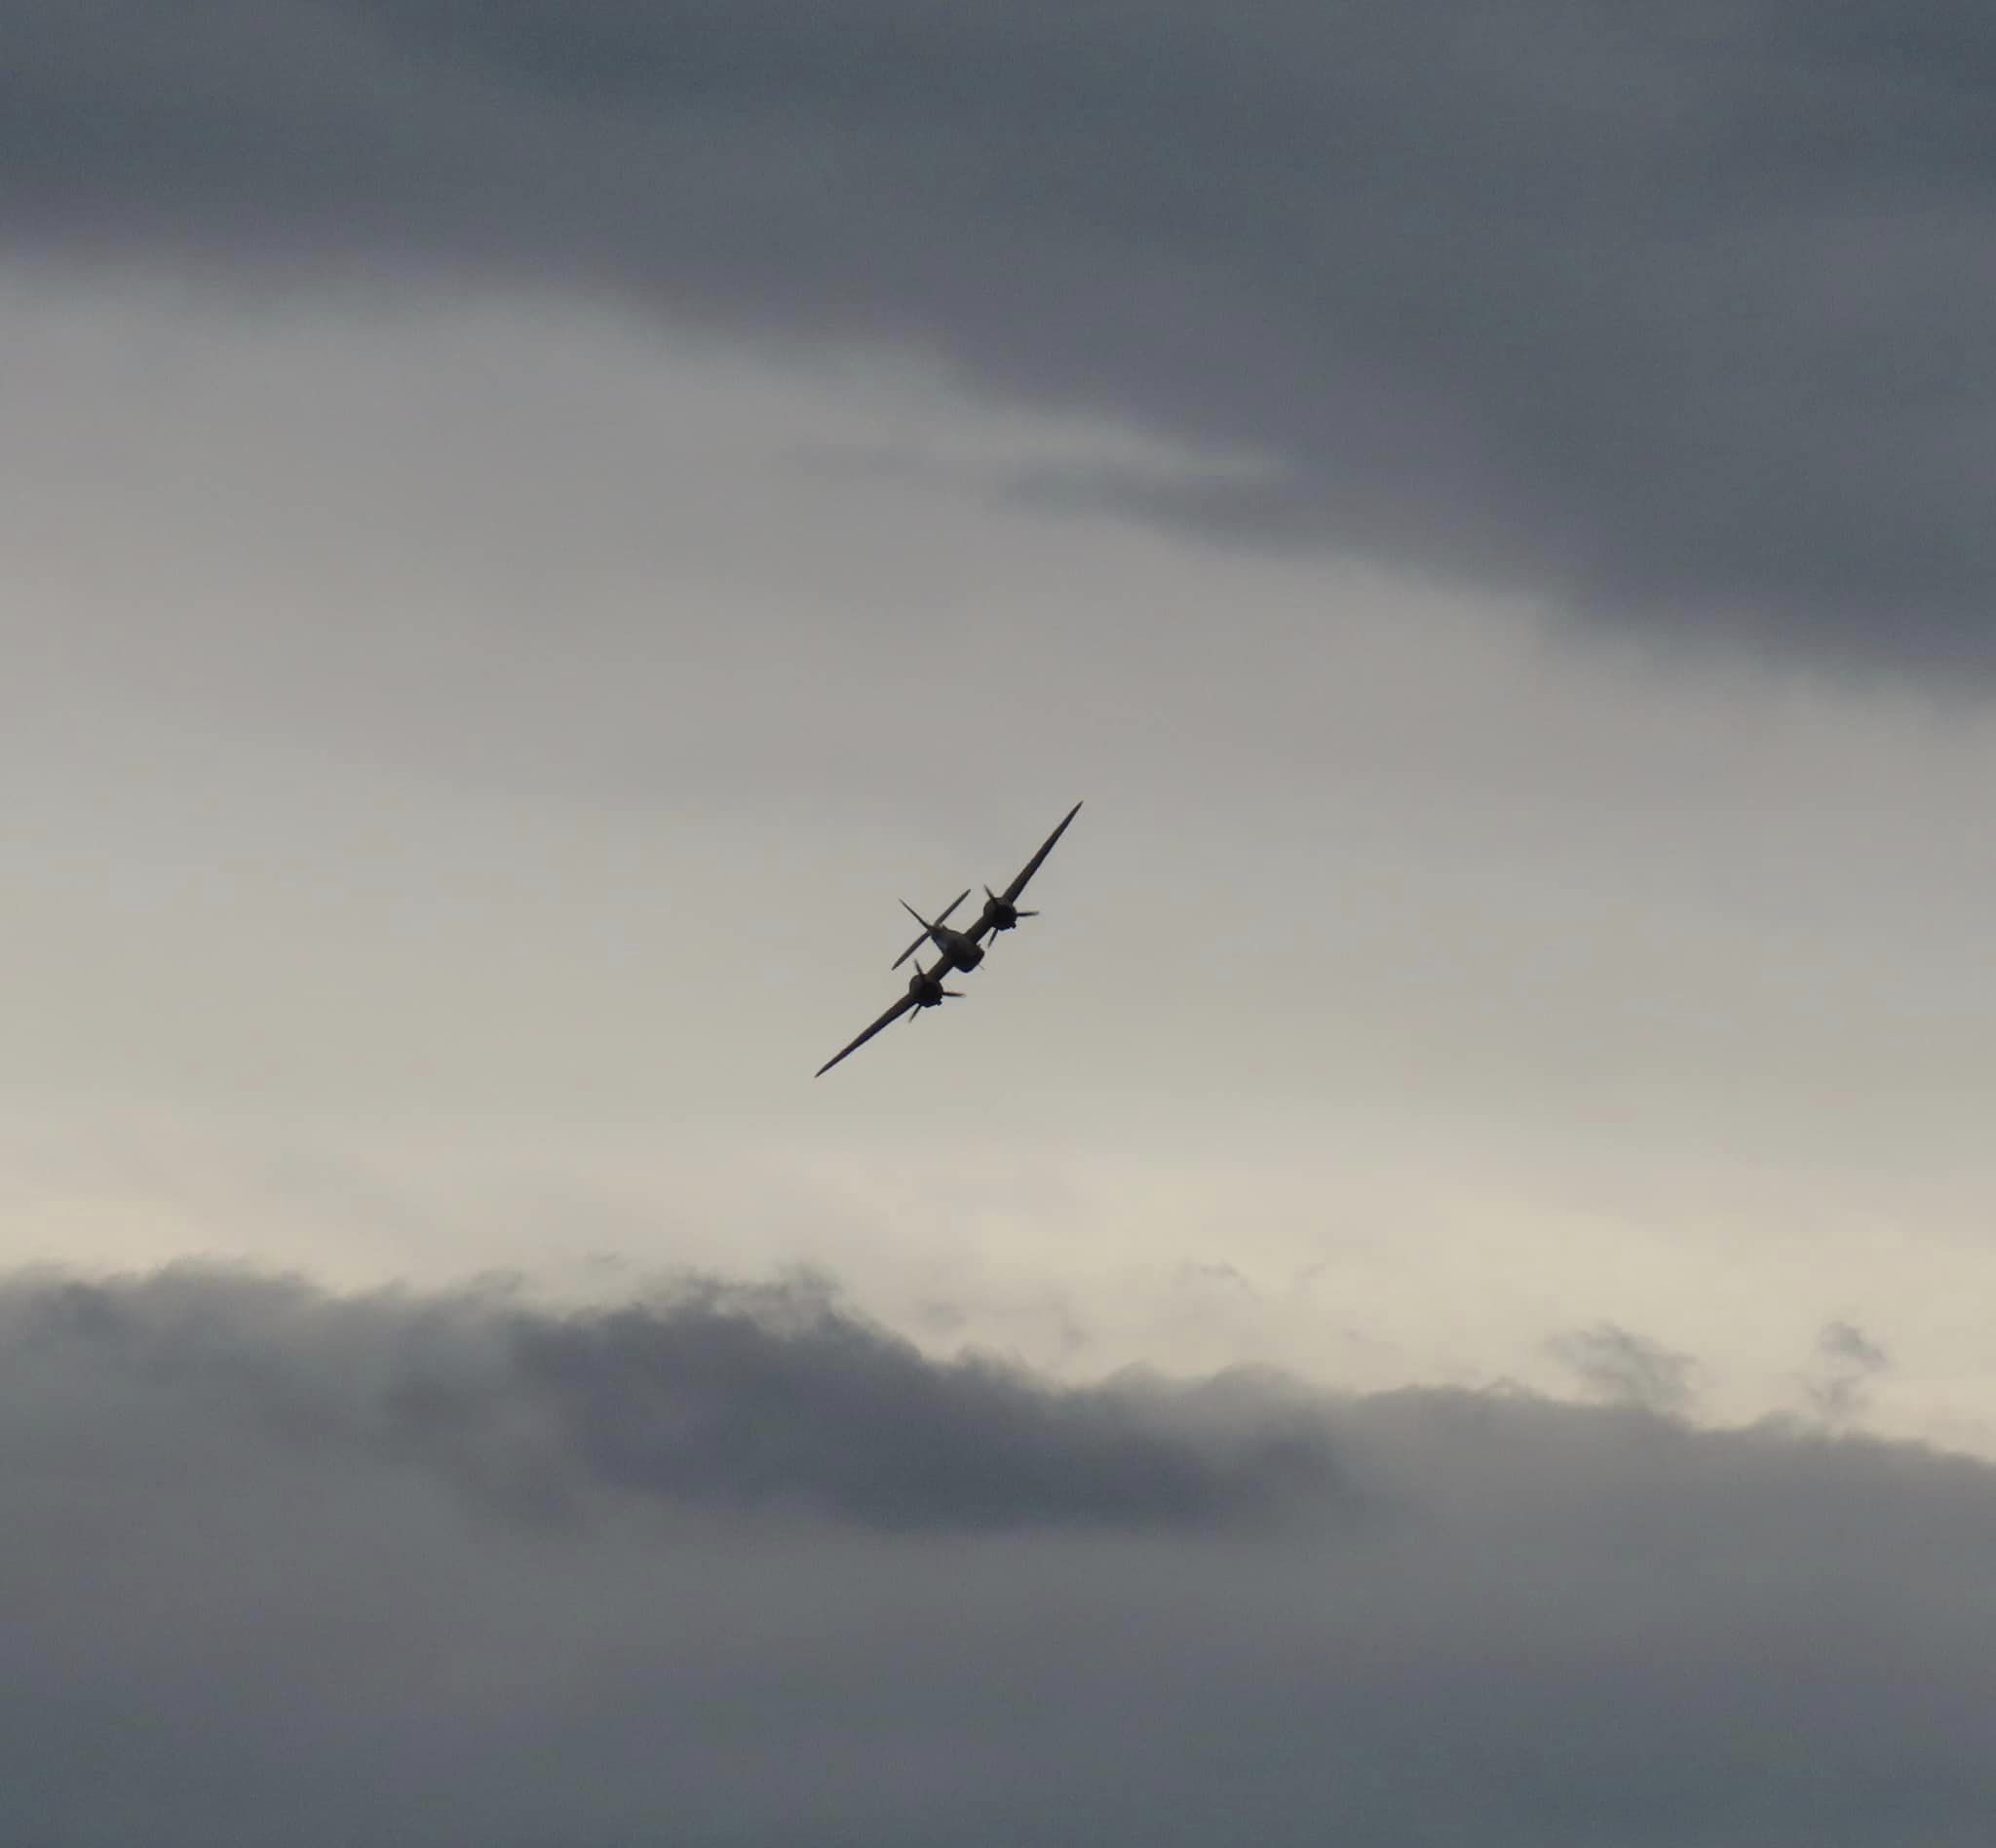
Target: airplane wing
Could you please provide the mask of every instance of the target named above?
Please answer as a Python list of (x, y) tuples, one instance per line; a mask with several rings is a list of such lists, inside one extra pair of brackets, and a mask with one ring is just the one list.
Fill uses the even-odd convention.
[(1007, 903), (1016, 902), (1074, 818), (1082, 804), (1078, 801), (1018, 874), (1005, 890), (1002, 896)]
[(883, 1029), (917, 1006), (915, 996), (910, 992), (904, 994), (879, 1018), (824, 1065), (814, 1076), (821, 1076)]

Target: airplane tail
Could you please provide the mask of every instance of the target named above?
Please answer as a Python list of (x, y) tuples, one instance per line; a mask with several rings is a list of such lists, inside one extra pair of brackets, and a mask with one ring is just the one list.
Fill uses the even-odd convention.
[(933, 926), (902, 900), (902, 905), (923, 926), (922, 933), (896, 958), (892, 967), (899, 968), (931, 941)]
[(944, 923), (969, 895), (969, 888), (944, 909), (933, 923), (925, 918), (904, 901), (900, 901), (903, 908), (923, 926), (923, 933), (897, 957), (891, 966), (898, 969), (914, 953), (932, 941), (933, 933)]

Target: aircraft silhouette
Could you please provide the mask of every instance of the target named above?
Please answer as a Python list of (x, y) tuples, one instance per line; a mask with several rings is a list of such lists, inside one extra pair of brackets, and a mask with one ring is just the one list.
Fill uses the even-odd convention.
[(902, 905), (923, 927), (923, 933), (893, 962), (898, 969), (927, 943), (934, 943), (940, 953), (937, 962), (925, 972), (918, 962), (905, 994), (813, 1075), (820, 1077), (899, 1018), (915, 1018), (922, 1009), (939, 1006), (944, 998), (961, 998), (960, 992), (943, 988), (942, 982), (951, 972), (976, 970), (987, 953), (979, 940), (1016, 928), (1020, 919), (1038, 914), (1017, 907), (1017, 899), (1083, 805), (1078, 801), (1001, 896), (985, 886), (986, 902), (979, 921), (967, 932), (950, 929), (945, 921), (971, 893), (968, 888), (932, 922), (902, 901)]
[(901, 905), (923, 928), (923, 932), (890, 966), (898, 968), (927, 943), (933, 943), (942, 956), (938, 968), (944, 975), (957, 968), (967, 973), (979, 965), (985, 953), (979, 941), (1016, 928), (1020, 919), (1037, 915), (1036, 911), (1018, 909), (1017, 901), (1083, 805), (1077, 802), (1001, 896), (985, 885), (986, 901), (979, 921), (966, 933), (948, 928), (945, 921), (970, 893), (968, 888), (931, 923), (903, 900)]

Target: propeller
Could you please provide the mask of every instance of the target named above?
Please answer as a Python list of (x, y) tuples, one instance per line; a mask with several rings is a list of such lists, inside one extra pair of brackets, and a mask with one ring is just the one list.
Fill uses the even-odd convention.
[[(904, 1018), (909, 1022), (919, 1019), (929, 1008), (930, 1004), (920, 1004), (910, 1010)], [(965, 998), (962, 992), (944, 989), (940, 991), (940, 998)], [(940, 1002), (932, 1005), (940, 1005)]]
[[(1013, 922), (1039, 915), (1038, 910), (1026, 909), (1019, 909), (1015, 906), (1009, 908)], [(992, 906), (1005, 906), (1005, 903), (987, 884), (983, 889)]]

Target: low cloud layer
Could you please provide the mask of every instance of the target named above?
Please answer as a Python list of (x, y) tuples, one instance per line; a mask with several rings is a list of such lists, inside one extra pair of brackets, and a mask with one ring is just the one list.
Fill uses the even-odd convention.
[(110, 1286), (22, 1277), (0, 1290), (0, 1462), (10, 1498), (0, 1556), (0, 1835), (27, 1844), (393, 1839), (759, 1844), (839, 1838), (984, 1847), (1026, 1839), (1516, 1844), (1963, 1845), (1982, 1838), (1996, 1793), (1985, 1746), (1996, 1677), (1987, 1562), (1996, 1540), (1996, 1471), (1920, 1450), (1768, 1429), (1705, 1434), (1646, 1412), (1439, 1392), (1329, 1401), (1266, 1378), (1064, 1388), (992, 1365), (929, 1361), (814, 1289), (705, 1290), (565, 1316), (492, 1294), (328, 1297), (297, 1284), (186, 1271)]
[(19, 252), (145, 252), (234, 267), (467, 268), (519, 286), (614, 292), (665, 314), (776, 333), (900, 343), (1008, 398), (1132, 419), (1214, 459), (1181, 479), (1071, 475), (1021, 484), (1060, 505), (1109, 506), (1253, 545), (1353, 544), (1652, 626), (1929, 669), (1996, 660), (1996, 540), (1985, 513), (1996, 479), (1996, 337), (1984, 309), (1996, 261), (1996, 129), (1985, 103), (1996, 31), (1954, 0), (1637, 6), (1372, 0), (1332, 8), (1014, 1), (976, 11), (874, 0), (825, 13), (782, 1), (287, 0), (165, 10), (126, 0), (0, 0), (0, 238)]
[(1217, 1530), (1263, 1524), (1286, 1511), (1334, 1505), (1339, 1486), (1335, 1452), (1318, 1417), (1282, 1417), (1266, 1393), (1235, 1400), (1223, 1382), (1184, 1395), (1141, 1384), (1057, 1392), (1020, 1371), (978, 1358), (936, 1367), (903, 1341), (838, 1309), (821, 1290), (697, 1289), (664, 1301), (562, 1320), (493, 1297), (326, 1301), (298, 1286), (192, 1273), (134, 1293), (73, 1284), (15, 1291), (1, 1332), (29, 1364), (44, 1354), (125, 1382), (188, 1392), (225, 1418), (324, 1452), (425, 1468), (501, 1509), (564, 1522), (602, 1514), (606, 1503), (819, 1518), (867, 1530), (935, 1533), (1051, 1529)]

